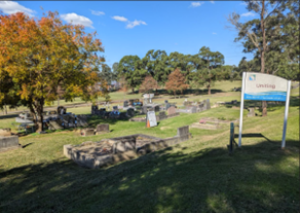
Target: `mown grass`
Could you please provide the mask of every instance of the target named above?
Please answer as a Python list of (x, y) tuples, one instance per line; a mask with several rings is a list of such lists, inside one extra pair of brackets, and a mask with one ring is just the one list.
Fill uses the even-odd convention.
[[(289, 111), (285, 151), (280, 149), (283, 123), (284, 106), (268, 106), (268, 117), (262, 118), (259, 109), (256, 117), (246, 117), (247, 110), (244, 110), (244, 115), (242, 149), (235, 149), (233, 155), (229, 155), (226, 146), (229, 142), (229, 125), (225, 125), (221, 130), (211, 130), (189, 129), (194, 138), (175, 146), (106, 168), (92, 170), (81, 168), (63, 156), (62, 147), (66, 144), (79, 144), (85, 141), (98, 141), (104, 138), (140, 133), (164, 138), (176, 135), (178, 127), (191, 124), (198, 121), (202, 117), (223, 117), (230, 119), (239, 117), (239, 110), (223, 106), (194, 114), (185, 114), (159, 122), (157, 127), (147, 129), (144, 123), (112, 120), (102, 120), (93, 116), (89, 121), (89, 126), (94, 126), (100, 123), (109, 123), (111, 132), (106, 134), (87, 137), (79, 137), (71, 131), (64, 131), (40, 135), (33, 134), (20, 138), (20, 142), (25, 148), (6, 152), (0, 154), (0, 212), (134, 212), (285, 212), (299, 212), (299, 98), (293, 97)], [(240, 93), (225, 93), (210, 96), (212, 102), (222, 100), (239, 100)], [(74, 108), (81, 114), (87, 109)]]

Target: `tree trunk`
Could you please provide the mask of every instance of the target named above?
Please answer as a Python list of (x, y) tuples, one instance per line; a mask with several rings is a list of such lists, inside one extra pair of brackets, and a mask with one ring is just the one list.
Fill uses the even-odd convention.
[(59, 102), (60, 98), (58, 96), (57, 103), (58, 108), (59, 106)]
[[(265, 29), (264, 17), (265, 9), (265, 0), (262, 0), (262, 4), (261, 17), (261, 26), (263, 38), (263, 46), (261, 52), (261, 73), (264, 73), (265, 65), (264, 55), (266, 50), (266, 46)], [(262, 115), (263, 117), (267, 116), (267, 103), (266, 101), (262, 101)]]
[(7, 114), (7, 109), (6, 104), (4, 104), (5, 114), (6, 116)]
[(134, 88), (132, 88), (132, 93), (134, 93)]
[(207, 86), (208, 91), (208, 95), (211, 95), (211, 79), (209, 79), (209, 84)]
[(42, 97), (41, 99), (37, 101), (37, 113), (39, 118), (38, 119), (38, 123), (37, 121), (38, 127), (37, 129), (36, 132), (40, 132), (44, 130), (43, 119), (43, 112), (44, 98)]
[(37, 118), (37, 116), (32, 104), (29, 104), (29, 108), (31, 113), (31, 117), (32, 116), (35, 127), (35, 130), (38, 129)]

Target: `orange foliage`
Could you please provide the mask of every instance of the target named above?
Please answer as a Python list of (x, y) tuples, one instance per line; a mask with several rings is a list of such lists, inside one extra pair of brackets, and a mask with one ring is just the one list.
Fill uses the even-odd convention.
[(174, 92), (174, 96), (176, 93), (176, 91), (181, 91), (181, 93), (186, 89), (188, 88), (188, 84), (185, 83), (186, 81), (185, 77), (181, 74), (180, 70), (177, 68), (176, 70), (171, 73), (170, 73), (168, 77), (168, 81), (166, 83), (166, 89)]

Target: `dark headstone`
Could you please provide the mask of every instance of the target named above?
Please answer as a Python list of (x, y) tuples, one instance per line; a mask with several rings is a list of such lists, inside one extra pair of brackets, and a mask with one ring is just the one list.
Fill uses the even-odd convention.
[(133, 108), (129, 108), (127, 111), (127, 115), (130, 117), (132, 117), (136, 114), (135, 113)]
[(232, 99), (231, 104), (237, 104), (237, 100), (233, 100)]
[(176, 108), (173, 106), (172, 106), (167, 109), (168, 115), (172, 115), (172, 114), (176, 113)]
[(96, 106), (91, 106), (91, 114), (93, 114), (93, 115), (97, 114), (98, 108), (97, 104)]
[(167, 104), (168, 102), (168, 100), (165, 100), (164, 103)]
[(101, 132), (109, 132), (109, 124), (98, 124), (96, 127), (95, 131), (98, 133)]
[(113, 110), (118, 110), (118, 106), (113, 106)]
[(128, 101), (124, 101), (123, 103), (123, 107), (128, 107), (129, 106), (129, 102)]
[(159, 112), (160, 110), (160, 106), (155, 106), (154, 109), (155, 112)]

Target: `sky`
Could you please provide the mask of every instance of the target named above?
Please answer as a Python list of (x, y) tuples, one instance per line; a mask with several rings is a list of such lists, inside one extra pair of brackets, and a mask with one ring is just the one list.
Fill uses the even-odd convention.
[(225, 27), (230, 25), (226, 17), (233, 12), (238, 12), (241, 16), (241, 22), (245, 22), (254, 18), (258, 18), (257, 14), (247, 11), (245, 3), (242, 1), (136, 1), (39, 1), (0, 1), (0, 10), (5, 15), (20, 12), (39, 18), (43, 16), (43, 12), (50, 11), (57, 11), (61, 19), (66, 23), (81, 24), (85, 26), (85, 31), (89, 33), (97, 31), (97, 36), (102, 42), (105, 52), (100, 54), (104, 56), (107, 64), (111, 67), (114, 62), (119, 62), (121, 58), (127, 55), (136, 55), (143, 58), (149, 50), (164, 50), (169, 54), (175, 51), (185, 54), (197, 54), (200, 48), (204, 46), (209, 47), (211, 51), (219, 51), (225, 56), (225, 65), (238, 65), (244, 55), (250, 61), (253, 57), (252, 53), (242, 53), (243, 47), (241, 42), (234, 42), (234, 38), (237, 37), (237, 31)]

